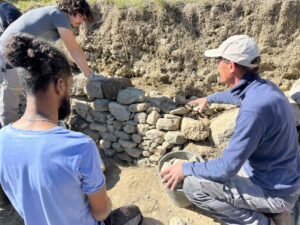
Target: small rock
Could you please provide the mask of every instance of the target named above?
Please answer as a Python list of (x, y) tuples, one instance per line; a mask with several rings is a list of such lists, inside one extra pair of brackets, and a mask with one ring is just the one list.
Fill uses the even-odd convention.
[(181, 128), (181, 132), (185, 138), (190, 139), (188, 140), (193, 140), (197, 141), (204, 140), (209, 137), (209, 127), (205, 125), (200, 121), (189, 118), (183, 118)]
[(145, 157), (149, 157), (150, 155), (149, 151), (142, 151), (142, 155)]
[(138, 134), (145, 135), (147, 131), (148, 131), (150, 126), (147, 124), (138, 124), (137, 127), (137, 132)]
[(136, 148), (125, 148), (125, 152), (129, 155), (134, 158), (138, 158), (140, 157), (142, 153), (140, 149)]
[(187, 224), (185, 221), (178, 217), (173, 217), (170, 221), (169, 225), (187, 225)]
[(158, 162), (161, 158), (161, 156), (159, 155), (151, 155), (149, 158), (150, 161), (157, 164)]
[(129, 111), (132, 112), (136, 112), (134, 113), (139, 112), (143, 112), (147, 111), (147, 109), (151, 106), (147, 103), (139, 103), (137, 104), (133, 104), (129, 106)]
[(130, 140), (131, 138), (130, 134), (125, 133), (127, 132), (119, 131), (115, 131), (114, 133), (117, 138), (125, 140)]
[(138, 144), (130, 141), (120, 139), (118, 143), (123, 147), (126, 148), (135, 148), (137, 145)]
[(147, 116), (148, 116), (146, 113), (142, 112), (143, 113), (139, 113), (135, 114), (134, 118), (134, 122), (135, 121), (139, 123), (145, 124), (147, 120)]
[(102, 139), (112, 142), (116, 142), (117, 140), (116, 135), (115, 137), (114, 133), (102, 132), (100, 132), (100, 137), (101, 135)]
[(104, 124), (93, 122), (95, 123), (91, 123), (89, 127), (90, 129), (96, 131), (105, 133), (106, 131), (107, 133), (107, 129), (105, 125)]
[(115, 155), (115, 150), (111, 149), (104, 149), (103, 151), (105, 155), (109, 156), (110, 157), (111, 157)]
[(164, 141), (164, 137), (165, 133), (161, 131), (155, 129), (147, 131), (144, 138), (150, 140), (155, 140), (155, 142), (159, 143), (163, 143)]
[(111, 148), (111, 142), (106, 140), (103, 140), (103, 139), (99, 141), (99, 144), (100, 148), (104, 149), (108, 149)]
[(98, 112), (102, 112), (109, 111), (109, 110), (108, 106), (111, 101), (106, 99), (96, 99), (91, 105), (92, 109), (93, 109)]
[(121, 153), (119, 152), (124, 152), (124, 148), (118, 143), (117, 144), (116, 142), (112, 144), (112, 148), (115, 150), (117, 151), (115, 152)]
[(138, 134), (132, 134), (132, 140), (136, 143), (138, 144), (142, 142), (142, 136)]
[(147, 122), (148, 124), (153, 125), (155, 126), (157, 122), (158, 119), (162, 117), (161, 116), (158, 112), (154, 111), (153, 111), (148, 115)]
[(136, 126), (126, 124), (123, 128), (123, 129), (125, 132), (130, 134), (135, 132), (136, 130)]

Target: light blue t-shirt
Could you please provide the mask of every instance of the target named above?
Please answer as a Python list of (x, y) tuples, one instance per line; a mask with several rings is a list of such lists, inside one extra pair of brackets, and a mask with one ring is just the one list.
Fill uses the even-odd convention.
[(44, 131), (32, 131), (15, 129), (10, 124), (0, 130), (0, 182), (5, 192), (13, 205), (25, 221), (25, 225), (98, 225), (97, 221), (93, 219), (86, 195), (96, 192), (103, 187), (105, 183), (105, 179), (101, 169), (99, 153), (95, 144), (90, 138), (80, 133), (57, 127)]

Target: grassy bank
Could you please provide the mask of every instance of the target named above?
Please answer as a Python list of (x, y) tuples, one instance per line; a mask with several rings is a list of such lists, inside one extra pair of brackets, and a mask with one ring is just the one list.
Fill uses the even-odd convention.
[[(132, 6), (136, 7), (141, 8), (147, 7), (150, 1), (155, 3), (163, 7), (167, 4), (171, 5), (180, 2), (186, 2), (184, 3), (190, 2), (207, 1), (209, 0), (89, 0), (87, 1), (91, 4), (99, 2), (107, 2), (105, 3), (113, 4), (121, 8), (128, 6)], [(23, 12), (25, 12), (30, 9), (47, 5), (51, 5), (56, 4), (57, 0), (14, 0), (8, 2), (12, 2)]]

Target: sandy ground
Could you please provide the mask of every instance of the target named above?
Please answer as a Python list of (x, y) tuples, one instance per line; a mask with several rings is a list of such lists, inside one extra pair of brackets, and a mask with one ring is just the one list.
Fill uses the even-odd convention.
[[(110, 160), (106, 162), (106, 172), (108, 193), (112, 200), (113, 204), (113, 209), (125, 205), (134, 204), (139, 206), (145, 218), (143, 225), (168, 225), (170, 221), (173, 217), (178, 217), (185, 221), (187, 225), (219, 225), (212, 219), (190, 210), (179, 208), (174, 205), (165, 193), (156, 172), (156, 168), (154, 167), (149, 168), (137, 167), (127, 167), (123, 165), (114, 163)], [(12, 208), (4, 209), (0, 209), (0, 225), (23, 225), (22, 221)]]

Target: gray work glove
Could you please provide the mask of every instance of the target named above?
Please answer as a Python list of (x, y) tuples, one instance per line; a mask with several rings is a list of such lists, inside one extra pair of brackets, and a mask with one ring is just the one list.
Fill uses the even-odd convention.
[(92, 73), (88, 78), (89, 81), (94, 82), (101, 82), (102, 80), (102, 82), (107, 80), (109, 78), (104, 77), (103, 75), (99, 75), (94, 73)]

